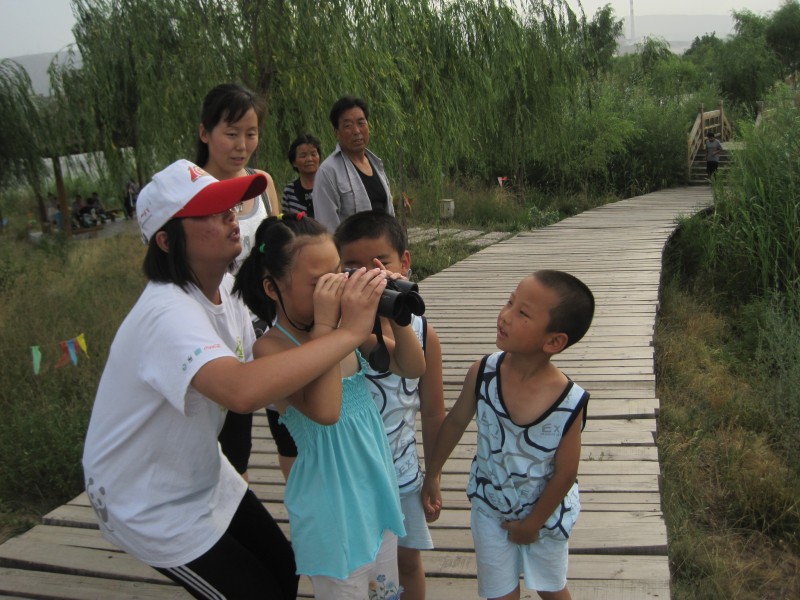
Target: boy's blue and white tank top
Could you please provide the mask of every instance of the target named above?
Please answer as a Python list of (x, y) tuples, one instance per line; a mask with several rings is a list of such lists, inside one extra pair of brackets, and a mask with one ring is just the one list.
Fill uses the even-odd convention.
[[(521, 520), (530, 513), (553, 474), (555, 454), (563, 435), (573, 424), (579, 413), (583, 409), (583, 421), (576, 426), (584, 427), (589, 394), (570, 380), (561, 395), (545, 413), (533, 423), (518, 425), (511, 420), (503, 400), (500, 370), (506, 352), (497, 352), (483, 358), (475, 389), (477, 404), (476, 421), (478, 433), (476, 455), (473, 459), (467, 493), (473, 505), (501, 520)], [(568, 538), (580, 511), (578, 486), (576, 481), (559, 506), (547, 520), (540, 534), (562, 539)]]
[[(407, 379), (389, 372), (377, 372), (368, 367), (366, 375), (372, 397), (380, 413), (391, 451), (401, 495), (417, 491), (422, 484), (423, 478), (416, 442), (416, 416), (420, 409), (421, 403), (419, 392), (419, 379)], [(424, 317), (413, 315), (411, 325), (424, 351), (426, 342), (426, 321)]]

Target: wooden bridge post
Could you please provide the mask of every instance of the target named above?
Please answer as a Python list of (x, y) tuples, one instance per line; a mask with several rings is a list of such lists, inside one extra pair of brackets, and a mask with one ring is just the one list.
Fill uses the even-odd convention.
[(699, 108), (700, 130), (700, 138), (705, 140), (706, 132), (706, 126), (705, 117), (704, 104), (700, 102)]

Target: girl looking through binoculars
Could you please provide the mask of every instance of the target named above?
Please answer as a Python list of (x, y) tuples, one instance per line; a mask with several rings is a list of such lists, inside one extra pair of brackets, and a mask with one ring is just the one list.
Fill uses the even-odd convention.
[[(403, 536), (405, 532), (391, 453), (378, 411), (372, 399), (365, 379), (366, 356), (378, 342), (372, 336), (337, 365), (292, 396), (272, 399), (298, 448), (298, 455), (287, 481), (285, 502), (289, 515), (298, 573), (311, 576), (317, 598), (366, 597), (370, 589), (383, 586), (388, 594), (397, 589), (397, 536)], [(235, 288), (252, 312), (275, 325), (253, 345), (254, 357), (275, 355), (330, 334), (350, 319), (374, 318), (387, 281), (399, 276), (378, 268), (341, 273), (339, 255), (331, 235), (324, 226), (302, 213), (289, 213), (266, 219), (257, 229), (255, 246), (237, 274)], [(425, 371), (424, 355), (412, 327), (392, 324), (393, 340), (387, 342), (391, 371), (405, 377), (420, 377)]]

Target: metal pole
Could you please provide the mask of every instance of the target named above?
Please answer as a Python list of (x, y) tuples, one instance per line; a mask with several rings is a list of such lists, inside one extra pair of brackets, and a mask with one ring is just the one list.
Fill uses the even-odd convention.
[(633, 40), (635, 39), (634, 12), (633, 0), (630, 0), (630, 39)]

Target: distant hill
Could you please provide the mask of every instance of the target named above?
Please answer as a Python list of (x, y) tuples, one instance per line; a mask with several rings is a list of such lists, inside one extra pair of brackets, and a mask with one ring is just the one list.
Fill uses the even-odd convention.
[(48, 96), (50, 92), (50, 87), (48, 70), (54, 58), (59, 55), (59, 60), (67, 60), (67, 52), (63, 51), (60, 53), (46, 53), (26, 55), (17, 57), (12, 57), (8, 60), (13, 60), (22, 66), (27, 72), (31, 80), (33, 89), (36, 94)]
[(630, 29), (626, 17), (623, 31), (627, 40), (620, 43), (620, 52), (632, 51), (636, 43), (647, 37), (660, 37), (668, 40), (674, 53), (681, 53), (687, 49), (696, 37), (701, 37), (706, 34), (715, 33), (717, 38), (724, 39), (733, 33), (734, 21), (732, 15), (696, 15), (688, 16), (666, 15), (634, 15), (635, 29), (635, 40), (627, 39), (630, 34)]

